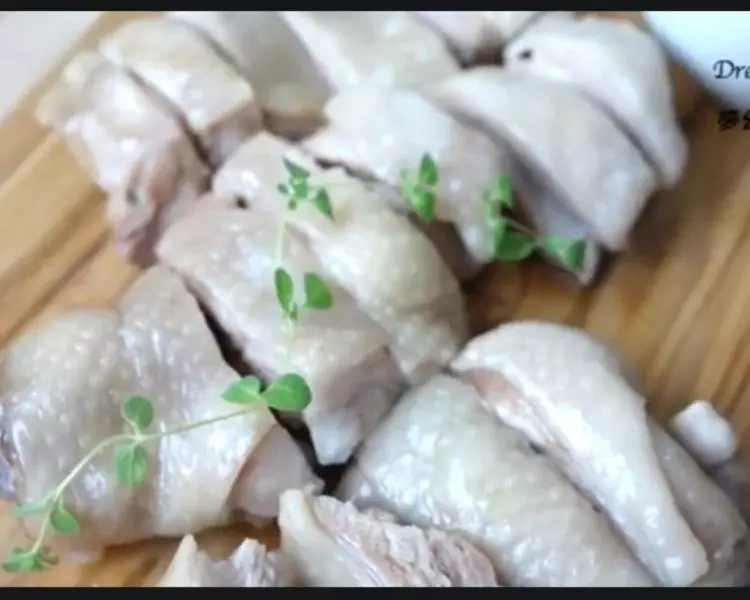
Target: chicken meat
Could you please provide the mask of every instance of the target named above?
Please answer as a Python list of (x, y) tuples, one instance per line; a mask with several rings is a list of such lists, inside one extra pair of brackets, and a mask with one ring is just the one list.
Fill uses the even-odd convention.
[(619, 250), (626, 246), (629, 233), (649, 197), (656, 190), (656, 176), (636, 147), (598, 107), (570, 86), (520, 73), (509, 73), (498, 67), (476, 67), (448, 79), (430, 89), (429, 95), (437, 104), (466, 122), (482, 128), (510, 147), (516, 158), (526, 166), (541, 188), (547, 190), (585, 224), (594, 238), (611, 250)]
[(282, 15), (316, 61), (319, 69), (333, 90), (338, 91), (360, 86), (417, 87), (439, 80), (458, 71), (459, 66), (440, 37), (407, 11), (282, 11)]
[(232, 588), (237, 587), (288, 587), (293, 583), (291, 566), (280, 553), (268, 551), (263, 545), (252, 539), (245, 539), (226, 560), (214, 560), (200, 549), (193, 535), (187, 535), (181, 541), (167, 570), (155, 587), (171, 587), (175, 588), (200, 587)]
[(299, 490), (289, 490), (282, 495), (280, 502), (279, 524), (282, 536), (282, 550), (291, 558), (298, 571), (298, 578), (310, 587), (499, 587), (492, 565), (484, 555), (462, 539), (434, 529), (422, 530), (416, 527), (399, 525), (391, 515), (381, 512), (360, 512), (352, 505), (327, 496), (312, 496)]
[[(195, 300), (178, 279), (163, 267), (156, 267), (143, 274), (125, 295), (117, 310), (94, 309), (71, 312), (22, 337), (8, 348), (0, 375), (0, 464), (6, 471), (1, 477), (9, 497), (20, 504), (40, 500), (56, 488), (96, 445), (125, 431), (120, 404), (133, 395), (150, 398), (155, 410), (150, 432), (163, 432), (208, 419), (235, 414), (233, 418), (147, 442), (149, 469), (145, 484), (136, 488), (120, 486), (113, 470), (111, 450), (103, 450), (83, 466), (62, 499), (81, 524), (81, 534), (67, 537), (73, 550), (84, 553), (141, 539), (184, 535), (240, 518), (262, 525), (277, 515), (279, 493), (288, 488), (318, 489), (319, 485), (298, 447), (265, 406), (257, 403), (238, 416), (236, 407), (223, 401), (220, 394), (240, 376), (226, 365)], [(41, 521), (34, 514), (24, 520), (30, 533), (36, 533)]]
[(538, 322), (518, 322), (502, 326), (471, 341), (451, 365), (464, 381), (471, 383), (503, 423), (519, 430), (537, 447), (547, 454), (579, 489), (585, 492), (609, 517), (615, 527), (621, 531), (639, 558), (664, 585), (681, 586), (693, 584), (715, 563), (723, 563), (747, 528), (728, 500), (669, 436), (647, 419), (644, 398), (634, 390), (611, 349), (582, 332), (565, 326)]
[[(253, 210), (279, 216), (285, 213), (291, 230), (297, 233), (317, 258), (323, 275), (351, 294), (365, 313), (382, 326), (390, 337), (390, 347), (403, 373), (413, 382), (422, 380), (438, 370), (452, 358), (466, 339), (466, 319), (464, 301), (457, 281), (427, 238), (411, 225), (407, 218), (392, 211), (383, 196), (340, 169), (323, 170), (316, 167), (312, 160), (284, 141), (264, 132), (245, 143), (214, 177), (213, 189), (218, 198), (239, 198)], [(334, 215), (332, 221), (307, 201), (294, 211), (287, 211), (287, 201), (276, 187), (288, 179), (284, 160), (303, 166), (310, 174), (307, 186), (328, 192)]]
[(337, 495), (362, 507), (377, 507), (396, 514), (404, 522), (461, 535), (489, 557), (504, 583), (514, 586), (578, 587), (583, 586), (653, 586), (652, 580), (600, 513), (559, 473), (550, 460), (534, 451), (522, 435), (492, 418), (474, 389), (456, 379), (439, 374), (402, 398), (380, 427), (366, 440), (340, 485)]
[(630, 21), (592, 16), (578, 19), (572, 18), (541, 19), (522, 34), (505, 50), (504, 65), (506, 69), (562, 82), (579, 90), (592, 100), (629, 134), (656, 170), (663, 185), (672, 186), (679, 180), (687, 162), (687, 142), (680, 128), (676, 115), (667, 59), (657, 42), (647, 33)]
[(210, 185), (210, 171), (200, 158), (189, 138), (167, 106), (123, 70), (91, 52), (77, 54), (64, 69), (59, 79), (38, 104), (37, 117), (42, 124), (53, 127), (67, 142), (75, 156), (99, 187), (108, 192), (106, 211), (114, 233), (115, 242), (121, 254), (138, 264), (147, 265), (153, 262), (153, 247), (156, 240), (171, 222), (186, 211)]
[[(332, 283), (333, 305), (327, 310), (302, 310), (292, 332), (279, 307), (274, 286), (274, 272), (278, 265), (277, 244), (281, 224), (273, 214), (223, 208), (216, 202), (207, 202), (211, 207), (195, 211), (175, 225), (167, 232), (158, 248), (159, 258), (180, 274), (255, 372), (271, 380), (288, 371), (301, 373), (312, 391), (312, 402), (304, 412), (304, 422), (308, 427), (318, 462), (325, 465), (344, 463), (358, 445), (377, 425), (403, 390), (405, 383), (388, 347), (389, 338), (386, 331), (359, 309), (356, 302), (344, 289)], [(293, 233), (287, 231), (283, 251), (283, 265), (296, 282), (302, 282), (306, 274), (322, 272), (321, 266), (303, 242)]]
[(160, 17), (151, 17), (129, 21), (100, 42), (98, 48), (102, 55), (112, 62), (130, 70), (146, 84), (170, 102), (196, 137), (212, 166), (219, 167), (242, 141), (262, 128), (262, 115), (254, 92), (250, 85), (232, 65), (220, 57), (209, 44), (191, 28), (179, 22)]
[(203, 35), (232, 62), (251, 84), (264, 113), (264, 121), (269, 130), (285, 137), (297, 139), (309, 134), (322, 124), (323, 107), (330, 94), (329, 87), (307, 50), (279, 14), (273, 11), (170, 11), (167, 16), (192, 26)]

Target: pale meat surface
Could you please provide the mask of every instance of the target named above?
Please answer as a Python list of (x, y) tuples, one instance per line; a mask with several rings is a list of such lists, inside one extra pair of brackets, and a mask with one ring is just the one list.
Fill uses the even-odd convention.
[(584, 222), (598, 240), (612, 250), (622, 249), (627, 243), (628, 234), (657, 185), (655, 174), (638, 150), (604, 113), (574, 89), (562, 83), (536, 78), (522, 73), (509, 73), (498, 67), (477, 67), (445, 80), (430, 90), (430, 97), (440, 106), (459, 117), (471, 122), (508, 143), (511, 149), (552, 192), (563, 203)]
[(99, 50), (107, 59), (132, 71), (175, 107), (205, 149), (210, 163), (214, 166), (221, 165), (242, 141), (262, 128), (261, 114), (253, 89), (234, 67), (222, 58), (193, 30), (181, 23), (160, 17), (154, 17), (130, 21), (102, 40), (98, 46)]
[(75, 56), (62, 72), (60, 78), (42, 99), (37, 109), (37, 118), (44, 124), (53, 127), (65, 140), (75, 156), (98, 186), (108, 192), (106, 212), (113, 229), (116, 244), (121, 254), (137, 263), (148, 264), (153, 261), (153, 245), (160, 234), (171, 222), (188, 209), (209, 186), (209, 172), (177, 119), (162, 102), (151, 94), (126, 72), (93, 52), (84, 52)]
[(268, 134), (261, 134), (244, 144), (217, 174), (214, 180), (214, 192), (220, 197), (241, 197), (255, 210), (279, 216), (286, 211), (286, 200), (276, 189), (277, 184), (288, 179), (282, 158), (290, 159), (312, 172), (309, 185), (328, 189), (335, 219), (329, 219), (307, 203), (287, 216), (290, 229), (298, 233), (316, 256), (325, 276), (337, 283), (356, 299), (362, 309), (388, 332), (392, 352), (404, 374), (412, 381), (423, 380), (451, 359), (466, 338), (466, 319), (464, 302), (457, 281), (428, 239), (413, 226), (406, 217), (392, 211), (383, 197), (340, 169), (322, 171), (289, 144)]
[(178, 271), (241, 352), (246, 362), (269, 380), (287, 372), (296, 372), (304, 377), (312, 391), (312, 401), (304, 413), (318, 460), (323, 464), (344, 463), (356, 447), (375, 427), (401, 393), (405, 383), (389, 351), (387, 333), (358, 308), (356, 303), (348, 293), (334, 284), (328, 284), (334, 296), (333, 306), (325, 310), (302, 310), (292, 332), (281, 312), (274, 289), (274, 270), (281, 265), (291, 274), (297, 287), (301, 287), (305, 273), (320, 274), (322, 269), (307, 247), (293, 234), (286, 234), (282, 257), (277, 256), (277, 241), (281, 224), (274, 215), (217, 206), (196, 211), (168, 231), (158, 249), (160, 259)]
[[(163, 431), (238, 410), (221, 399), (221, 392), (239, 376), (225, 364), (196, 303), (178, 279), (159, 266), (145, 273), (126, 294), (118, 310), (91, 310), (71, 312), (24, 336), (8, 348), (0, 379), (0, 441), (4, 462), (11, 471), (9, 491), (18, 503), (39, 500), (56, 487), (88, 452), (102, 441), (125, 430), (120, 407), (129, 396), (145, 396), (153, 402), (155, 415), (150, 431)], [(269, 410), (259, 403), (245, 413), (213, 425), (165, 437), (145, 444), (150, 457), (146, 484), (136, 488), (119, 486), (112, 468), (112, 448), (103, 451), (84, 467), (62, 500), (81, 522), (81, 534), (68, 538), (74, 550), (94, 550), (152, 537), (183, 535), (228, 522), (236, 509), (248, 517), (268, 520), (277, 514), (279, 493), (290, 487), (309, 487), (317, 482), (291, 438), (277, 425)], [(33, 516), (25, 521), (29, 531), (35, 531), (39, 524)]]
[(434, 529), (422, 530), (416, 527), (399, 525), (390, 514), (379, 512), (360, 512), (351, 504), (341, 502), (329, 496), (311, 496), (298, 490), (290, 490), (283, 494), (280, 501), (279, 525), (281, 530), (283, 551), (292, 558), (302, 581), (313, 587), (498, 587), (493, 567), (487, 558), (466, 541)]
[(276, 11), (169, 11), (169, 17), (189, 24), (209, 38), (237, 67), (253, 87), (263, 111), (266, 126), (277, 134), (295, 138), (309, 134), (322, 123), (323, 107), (330, 94), (330, 89), (308, 51)]
[(440, 37), (407, 11), (282, 11), (282, 15), (311, 54), (334, 91), (339, 91), (365, 85), (379, 87), (416, 87), (439, 80), (456, 72), (460, 68)]
[(243, 587), (285, 587), (291, 583), (292, 579), (290, 566), (277, 552), (269, 552), (261, 543), (251, 539), (245, 539), (230, 556), (223, 560), (215, 560), (199, 548), (198, 544), (192, 535), (187, 535), (182, 540), (167, 570), (155, 587), (214, 587), (218, 588)]
[[(304, 148), (321, 160), (342, 165), (393, 186), (398, 186), (404, 169), (415, 176), (423, 156), (427, 154), (433, 159), (438, 169), (436, 216), (438, 220), (450, 223), (457, 227), (465, 246), (479, 265), (489, 262), (491, 245), (481, 201), (483, 193), (490, 189), (508, 171), (505, 153), (480, 132), (465, 126), (411, 90), (368, 90), (362, 89), (340, 93), (326, 105), (327, 126), (304, 143)], [(412, 210), (408, 202), (401, 194), (393, 194), (394, 208), (404, 212)]]
[(504, 56), (505, 68), (568, 84), (586, 94), (611, 115), (632, 135), (657, 170), (663, 183), (670, 186), (679, 180), (687, 161), (687, 141), (680, 128), (676, 115), (667, 59), (664, 52), (649, 34), (630, 21), (591, 16), (578, 19), (566, 18), (542, 19), (529, 28), (506, 49)]
[(645, 400), (627, 382), (608, 348), (581, 331), (555, 324), (529, 321), (503, 325), (472, 340), (451, 365), (468, 380), (472, 381), (489, 405), (505, 423), (520, 430), (554, 460), (572, 481), (602, 507), (613, 523), (625, 536), (636, 553), (664, 585), (683, 586), (692, 583), (708, 570), (706, 553), (678, 508), (652, 443), (645, 407)]
[(493, 419), (472, 387), (440, 374), (404, 397), (358, 453), (337, 494), (361, 507), (375, 506), (397, 514), (403, 522), (461, 535), (491, 558), (503, 581), (513, 586), (594, 586), (652, 586), (651, 580), (606, 522), (545, 457), (533, 451), (521, 435)]

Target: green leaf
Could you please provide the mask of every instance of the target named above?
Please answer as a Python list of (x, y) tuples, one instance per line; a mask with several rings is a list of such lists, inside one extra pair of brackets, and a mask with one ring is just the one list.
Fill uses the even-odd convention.
[(333, 209), (328, 192), (321, 187), (317, 192), (313, 200), (313, 203), (320, 212), (332, 221), (334, 220)]
[(261, 380), (254, 376), (247, 376), (232, 384), (222, 393), (222, 397), (226, 402), (234, 404), (243, 405), (249, 404), (261, 400)]
[(282, 183), (278, 183), (276, 187), (277, 191), (281, 194), (285, 196), (289, 195), (289, 188), (286, 184)]
[(298, 412), (307, 407), (311, 400), (311, 392), (305, 380), (298, 374), (291, 373), (285, 374), (276, 379), (263, 393), (263, 397), (267, 405), (271, 408), (282, 411), (289, 411)]
[(572, 240), (560, 235), (549, 235), (541, 238), (541, 243), (546, 250), (558, 258), (562, 264), (573, 270), (581, 268), (585, 256), (586, 244), (585, 240)]
[(320, 310), (324, 310), (330, 308), (333, 304), (334, 299), (332, 294), (325, 282), (313, 273), (305, 273), (304, 278), (305, 308)]
[(296, 179), (291, 181), (290, 182), (290, 186), (293, 196), (298, 199), (303, 199), (307, 198), (310, 192), (310, 187), (307, 181), (303, 180)]
[(49, 503), (47, 499), (30, 502), (15, 506), (11, 510), (11, 515), (18, 517), (23, 517), (44, 512), (48, 507)]
[(132, 428), (137, 431), (142, 431), (148, 428), (152, 423), (154, 416), (154, 408), (152, 403), (148, 398), (137, 396), (130, 397), (123, 405), (121, 412), (123, 417)]
[(432, 191), (421, 188), (413, 188), (408, 198), (415, 212), (420, 218), (426, 222), (432, 222), (435, 218), (436, 212), (435, 208), (436, 204), (436, 196)]
[(149, 460), (148, 453), (142, 445), (134, 444), (135, 445), (122, 446), (118, 447), (115, 452), (115, 471), (120, 484), (129, 487), (135, 487), (140, 485), (145, 481), (148, 471), (148, 464)]
[(274, 275), (275, 288), (277, 300), (281, 308), (284, 315), (293, 321), (296, 317), (296, 304), (294, 300), (294, 283), (289, 273), (284, 268), (280, 267), (275, 270)]
[(502, 175), (498, 179), (495, 185), (495, 197), (498, 204), (504, 207), (511, 208), (513, 203), (513, 193), (510, 178), (506, 175)]
[(524, 233), (513, 231), (506, 231), (494, 253), (494, 257), (499, 260), (511, 262), (521, 261), (527, 258), (532, 254), (536, 247), (536, 242), (532, 237)]
[(420, 161), (418, 173), (418, 179), (421, 184), (432, 186), (437, 184), (439, 177), (438, 168), (434, 160), (428, 153), (422, 156)]
[(18, 547), (14, 547), (2, 562), (2, 570), (8, 573), (25, 572), (30, 572), (37, 571), (37, 565), (36, 554), (28, 550)]
[(304, 180), (310, 177), (310, 172), (302, 167), (285, 158), (282, 159), (283, 164), (289, 175), (291, 180)]
[(488, 221), (490, 232), (490, 250), (491, 256), (496, 257), (499, 255), (502, 250), (502, 245), (507, 229), (507, 223), (505, 219), (493, 215)]
[(81, 527), (79, 522), (74, 515), (70, 512), (61, 504), (57, 504), (52, 511), (50, 517), (51, 524), (57, 532), (74, 535), (80, 532)]

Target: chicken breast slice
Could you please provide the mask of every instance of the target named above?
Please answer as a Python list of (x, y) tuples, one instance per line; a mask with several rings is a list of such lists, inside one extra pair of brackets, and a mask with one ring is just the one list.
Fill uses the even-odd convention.
[[(387, 333), (358, 308), (353, 298), (343, 288), (330, 284), (335, 300), (330, 310), (303, 311), (292, 333), (280, 310), (274, 287), (274, 271), (279, 265), (277, 242), (282, 225), (273, 215), (216, 207), (195, 211), (168, 231), (158, 249), (160, 258), (180, 274), (256, 372), (271, 380), (288, 371), (297, 372), (305, 378), (312, 392), (312, 400), (304, 415), (318, 460), (323, 465), (344, 463), (359, 444), (377, 425), (403, 390), (405, 383), (389, 351)], [(322, 273), (321, 266), (295, 235), (287, 235), (281, 263), (297, 283), (302, 281), (305, 273)]]
[(678, 508), (655, 451), (648, 425), (644, 400), (626, 381), (608, 348), (578, 330), (560, 325), (538, 322), (518, 322), (501, 326), (472, 340), (452, 363), (452, 367), (473, 384), (503, 422), (519, 430), (553, 459), (572, 481), (601, 507), (627, 539), (640, 559), (664, 585), (683, 586), (691, 584), (708, 570), (706, 553)]
[(508, 46), (504, 54), (504, 64), (507, 69), (569, 84), (584, 93), (611, 116), (637, 143), (657, 171), (662, 184), (669, 186), (676, 184), (685, 169), (688, 151), (687, 141), (680, 128), (675, 110), (667, 59), (657, 41), (631, 21), (590, 16), (579, 19), (567, 18), (541, 19)]
[(234, 67), (224, 60), (193, 30), (181, 23), (160, 17), (151, 17), (129, 21), (99, 43), (98, 49), (108, 60), (130, 70), (174, 106), (200, 142), (210, 163), (215, 167), (222, 164), (241, 142), (262, 128), (262, 115), (253, 90)]
[(172, 587), (176, 588), (197, 587), (219, 587), (223, 588), (246, 587), (289, 587), (292, 582), (292, 567), (278, 552), (269, 552), (263, 545), (252, 539), (245, 539), (226, 560), (214, 560), (200, 549), (195, 539), (191, 534), (183, 538), (165, 574), (154, 587)]
[(441, 35), (463, 63), (469, 63), (479, 60), (496, 58), (504, 44), (517, 35), (534, 20), (544, 13), (540, 11), (416, 11), (413, 13)]
[(437, 527), (449, 533), (461, 535), (489, 557), (505, 582), (512, 586), (595, 586), (652, 586), (650, 578), (606, 522), (545, 457), (533, 451), (522, 435), (492, 419), (472, 387), (440, 374), (405, 396), (373, 435), (363, 444), (336, 495), (361, 507), (373, 506), (395, 513), (405, 522), (424, 527)]
[[(151, 431), (156, 432), (232, 413), (238, 409), (220, 399), (223, 391), (240, 377), (226, 365), (196, 303), (179, 281), (164, 268), (156, 267), (140, 277), (123, 298), (118, 310), (85, 310), (69, 313), (15, 341), (8, 350), (0, 374), (0, 462), (12, 471), (0, 479), (10, 482), (11, 499), (23, 503), (40, 500), (59, 485), (86, 454), (103, 441), (125, 431), (120, 406), (129, 396), (146, 396), (155, 408)], [(119, 486), (112, 468), (112, 449), (105, 450), (86, 464), (63, 497), (66, 507), (81, 521), (81, 535), (65, 537), (72, 549), (83, 552), (153, 537), (180, 536), (225, 523), (238, 514), (257, 523), (266, 523), (277, 514), (279, 493), (288, 487), (318, 488), (318, 483), (296, 445), (264, 405), (259, 404), (234, 418), (146, 443), (150, 459), (146, 484), (136, 488)], [(40, 522), (33, 515), (24, 521), (30, 533), (36, 533)]]
[(282, 11), (281, 14), (313, 57), (322, 73), (334, 91), (369, 85), (377, 87), (419, 87), (426, 83), (437, 81), (458, 71), (459, 66), (437, 34), (406, 11)]
[(123, 70), (109, 63), (93, 52), (84, 52), (75, 56), (64, 69), (59, 79), (42, 99), (37, 108), (37, 118), (42, 124), (52, 127), (67, 143), (76, 158), (100, 188), (108, 192), (106, 210), (119, 252), (135, 263), (147, 265), (153, 262), (153, 245), (160, 234), (171, 222), (188, 209), (209, 186), (209, 172), (177, 120), (163, 104)]
[(279, 14), (275, 11), (169, 11), (168, 17), (189, 24), (202, 34), (232, 62), (251, 84), (264, 113), (264, 122), (268, 129), (285, 137), (298, 139), (311, 133), (322, 124), (323, 107), (330, 94), (330, 89), (307, 50)]
[(391, 338), (390, 347), (403, 373), (413, 382), (421, 381), (441, 368), (458, 350), (466, 338), (466, 319), (464, 301), (457, 281), (427, 238), (411, 225), (407, 218), (390, 210), (382, 196), (339, 169), (325, 171), (315, 167), (312, 161), (283, 140), (265, 133), (254, 137), (241, 147), (215, 176), (214, 191), (218, 197), (240, 197), (255, 210), (279, 216), (286, 212), (286, 199), (277, 191), (277, 184), (287, 180), (283, 159), (287, 158), (311, 171), (310, 186), (325, 188), (329, 193), (334, 215), (333, 222), (307, 203), (286, 216), (291, 230), (297, 232), (316, 256), (323, 275), (340, 286), (355, 298), (361, 309), (384, 328)]
[(325, 496), (311, 496), (298, 490), (289, 490), (282, 495), (279, 522), (281, 530), (283, 551), (293, 559), (301, 580), (311, 587), (499, 587), (491, 564), (487, 558), (472, 546), (459, 538), (434, 529), (424, 531), (416, 527), (399, 525), (389, 515), (361, 513), (352, 504), (340, 502), (334, 498)]
[(477, 67), (445, 80), (430, 90), (430, 96), (437, 104), (456, 116), (485, 130), (509, 145), (513, 152), (545, 187), (590, 229), (595, 238), (611, 250), (619, 250), (626, 246), (628, 235), (649, 197), (656, 189), (656, 176), (637, 149), (606, 115), (576, 90), (559, 82), (545, 80), (519, 73), (509, 73), (497, 67)]

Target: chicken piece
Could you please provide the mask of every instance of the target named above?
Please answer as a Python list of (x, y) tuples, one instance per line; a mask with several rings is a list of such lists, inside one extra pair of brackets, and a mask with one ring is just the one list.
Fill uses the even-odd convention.
[[(157, 432), (237, 412), (236, 407), (222, 401), (221, 394), (239, 376), (226, 365), (195, 301), (171, 272), (158, 266), (142, 275), (124, 297), (118, 310), (84, 310), (71, 312), (17, 340), (8, 350), (0, 374), (0, 461), (10, 468), (11, 499), (21, 503), (37, 501), (56, 488), (87, 453), (105, 439), (123, 433), (121, 403), (132, 394), (151, 398), (156, 413), (150, 431)], [(147, 444), (150, 467), (147, 483), (137, 488), (120, 487), (112, 470), (112, 451), (105, 450), (91, 460), (70, 485), (63, 501), (82, 523), (81, 535), (67, 537), (74, 551), (84, 552), (152, 537), (183, 535), (228, 522), (235, 514), (262, 525), (277, 514), (279, 493), (290, 487), (318, 488), (318, 484), (297, 446), (264, 405), (247, 406), (247, 412), (215, 424), (160, 438)], [(33, 516), (24, 521), (30, 533), (36, 533), (40, 522)]]
[(509, 145), (519, 161), (523, 162), (536, 179), (585, 224), (595, 238), (611, 250), (620, 250), (626, 245), (629, 232), (656, 186), (655, 174), (629, 139), (593, 104), (574, 89), (562, 83), (535, 78), (521, 73), (509, 73), (497, 67), (477, 67), (455, 76), (434, 87), (429, 94), (436, 103), (456, 116), (484, 129)]
[(520, 434), (492, 419), (473, 388), (449, 377), (437, 375), (402, 399), (374, 434), (363, 445), (339, 488), (338, 495), (363, 507), (375, 506), (397, 514), (403, 521), (423, 527), (435, 526), (449, 533), (460, 534), (488, 556), (504, 580), (513, 586), (650, 586), (652, 581), (607, 523), (545, 457), (535, 452)]
[(171, 103), (200, 142), (210, 163), (215, 167), (221, 165), (241, 142), (262, 128), (262, 116), (253, 90), (236, 69), (217, 54), (212, 47), (190, 28), (179, 22), (159, 17), (130, 20), (99, 43), (98, 48), (102, 55), (112, 62), (130, 70), (143, 81)]
[(437, 81), (458, 71), (459, 65), (438, 35), (407, 11), (282, 11), (281, 14), (308, 50), (334, 92), (370, 84), (377, 87), (419, 87), (426, 83)]
[[(404, 382), (388, 348), (388, 334), (361, 311), (350, 295), (338, 286), (331, 286), (334, 296), (333, 307), (322, 311), (302, 311), (292, 337), (278, 305), (274, 285), (274, 270), (278, 266), (277, 241), (281, 224), (273, 215), (216, 207), (195, 211), (168, 231), (158, 249), (160, 259), (178, 271), (255, 371), (270, 380), (290, 370), (302, 374), (311, 389), (313, 401), (303, 413), (318, 460), (323, 465), (344, 463), (359, 444), (377, 425), (403, 390)], [(282, 265), (300, 283), (305, 273), (321, 273), (321, 266), (295, 235), (286, 235)]]
[(170, 222), (188, 209), (208, 187), (210, 172), (200, 159), (189, 139), (169, 110), (123, 70), (107, 62), (94, 52), (84, 52), (75, 56), (63, 71), (60, 79), (41, 100), (37, 109), (37, 118), (44, 125), (53, 127), (67, 142), (75, 156), (98, 186), (109, 193), (106, 210), (119, 252), (137, 264), (148, 265), (153, 261), (153, 244)]
[(664, 585), (683, 586), (691, 584), (708, 570), (706, 552), (679, 511), (654, 449), (645, 411), (645, 401), (627, 382), (609, 349), (582, 332), (556, 324), (536, 322), (518, 322), (499, 327), (472, 340), (451, 365), (466, 381), (471, 382), (504, 423), (523, 432), (530, 441), (551, 457), (573, 482), (602, 508), (626, 538), (640, 559)]
[(223, 588), (242, 587), (289, 587), (292, 582), (292, 573), (291, 566), (278, 552), (269, 552), (262, 544), (246, 538), (226, 560), (216, 561), (200, 550), (196, 541), (192, 534), (183, 538), (167, 570), (161, 580), (153, 587), (219, 587)]
[(503, 45), (518, 34), (544, 12), (538, 11), (415, 11), (414, 13), (445, 39), (447, 43), (463, 63), (470, 63), (482, 59), (490, 60), (497, 58)]
[(279, 14), (273, 11), (169, 11), (169, 17), (191, 25), (213, 43), (238, 69), (252, 85), (263, 111), (265, 124), (272, 131), (282, 136), (297, 139), (310, 134), (322, 124), (323, 107), (330, 94), (330, 90), (309, 53)]
[(283, 159), (287, 158), (309, 170), (311, 187), (324, 187), (329, 193), (334, 215), (333, 222), (307, 202), (286, 216), (292, 231), (297, 232), (316, 256), (323, 275), (336, 283), (354, 297), (363, 311), (383, 327), (391, 337), (390, 347), (402, 371), (411, 382), (419, 382), (438, 370), (456, 353), (466, 338), (466, 319), (464, 303), (458, 283), (427, 238), (411, 225), (406, 217), (392, 212), (381, 195), (339, 169), (324, 171), (315, 167), (311, 160), (280, 139), (265, 133), (254, 137), (242, 146), (217, 174), (214, 180), (214, 192), (220, 197), (240, 197), (255, 210), (279, 216), (286, 212), (286, 199), (277, 191), (277, 184), (287, 179)]
[(543, 19), (528, 29), (505, 50), (504, 64), (507, 69), (569, 84), (584, 93), (628, 132), (657, 171), (662, 184), (672, 187), (679, 179), (687, 163), (687, 142), (678, 123), (666, 56), (655, 40), (631, 21), (597, 17), (588, 17), (579, 19)]
[(282, 536), (282, 548), (294, 561), (304, 582), (311, 587), (499, 587), (492, 566), (486, 557), (469, 544), (458, 538), (434, 529), (424, 531), (416, 527), (398, 525), (389, 515), (360, 513), (352, 504), (344, 504), (331, 497), (321, 496), (313, 497), (298, 490), (289, 490), (281, 496), (279, 522)]

